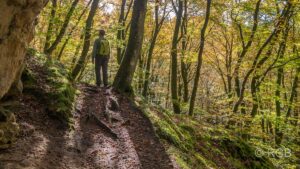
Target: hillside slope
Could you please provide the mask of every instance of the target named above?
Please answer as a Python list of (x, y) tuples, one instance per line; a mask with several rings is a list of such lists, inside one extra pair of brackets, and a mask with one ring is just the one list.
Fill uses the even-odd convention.
[(24, 93), (19, 99), (20, 103), (18, 107), (14, 106), (7, 109), (15, 113), (17, 121), (20, 126), (20, 132), (17, 141), (11, 145), (10, 149), (1, 150), (0, 155), (0, 168), (9, 169), (28, 168), (71, 169), (116, 168), (133, 169), (140, 168), (151, 169), (155, 168), (168, 169), (174, 168), (172, 163), (163, 146), (156, 135), (150, 122), (144, 114), (133, 106), (131, 101), (109, 89), (100, 88), (84, 84), (76, 85), (77, 93), (75, 99), (75, 89), (68, 80), (68, 78), (60, 64), (56, 63), (47, 63), (43, 56), (35, 54), (35, 56), (28, 58), (27, 67), (23, 75), (24, 87)]
[(175, 159), (180, 168), (189, 169), (214, 168), (223, 169), (269, 169), (276, 168), (268, 158), (264, 157), (258, 157), (255, 153), (255, 147), (240, 139), (223, 128), (207, 123), (202, 120), (191, 119), (190, 117), (183, 115), (173, 115), (172, 113), (154, 105), (144, 104), (146, 103), (141, 100), (135, 102), (143, 111), (152, 122), (155, 127), (156, 132), (161, 139), (163, 141), (169, 155), (174, 159)]
[(7, 108), (16, 114), (17, 121), (20, 126), (20, 133), (16, 142), (12, 144), (10, 148), (0, 152), (0, 168), (11, 169), (25, 168), (90, 169), (94, 168), (159, 169), (181, 168), (188, 169), (212, 168), (237, 169), (241, 168), (258, 169), (262, 168), (271, 169), (276, 167), (266, 157), (257, 157), (252, 146), (221, 128), (181, 115), (174, 115), (170, 112), (137, 98), (133, 101), (109, 88), (100, 88), (86, 84), (80, 84), (73, 86), (68, 79), (68, 74), (60, 63), (49, 63), (43, 55), (30, 51), (30, 55), (35, 55), (27, 59), (27, 67), (23, 74), (22, 79), (24, 83), (24, 93), (19, 99), (20, 105)]

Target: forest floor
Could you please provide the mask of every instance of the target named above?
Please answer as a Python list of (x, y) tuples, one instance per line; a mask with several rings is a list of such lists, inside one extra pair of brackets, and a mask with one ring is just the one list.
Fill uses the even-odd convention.
[(137, 108), (133, 104), (129, 99), (118, 94), (109, 89), (100, 88), (93, 86), (81, 84), (77, 86), (80, 92), (76, 100), (74, 111), (73, 128), (71, 129), (63, 125), (57, 120), (50, 118), (47, 113), (47, 105), (43, 104), (41, 100), (33, 95), (25, 94), (20, 98), (20, 105), (15, 113), (21, 128), (21, 133), (17, 142), (9, 149), (0, 151), (0, 169), (36, 168), (41, 169), (127, 169), (166, 169), (177, 168), (167, 154), (164, 147), (160, 142), (154, 131), (151, 123), (147, 117)]

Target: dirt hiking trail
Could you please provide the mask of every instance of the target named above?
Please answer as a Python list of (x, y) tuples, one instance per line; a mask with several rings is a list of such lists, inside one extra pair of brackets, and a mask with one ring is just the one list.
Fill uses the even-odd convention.
[(20, 105), (16, 111), (17, 120), (21, 128), (21, 134), (17, 142), (9, 149), (0, 151), (0, 169), (86, 169), (170, 169), (175, 168), (173, 164), (155, 133), (150, 121), (142, 113), (129, 99), (118, 94), (109, 89), (100, 88), (93, 86), (80, 84), (76, 87), (81, 91), (76, 101), (74, 112), (74, 129), (69, 129), (56, 120), (49, 118), (47, 114), (46, 107), (39, 99), (32, 95), (24, 94), (20, 99)]

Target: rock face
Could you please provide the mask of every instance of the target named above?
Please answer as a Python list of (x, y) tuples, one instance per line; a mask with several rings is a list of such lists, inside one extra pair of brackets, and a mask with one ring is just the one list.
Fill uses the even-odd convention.
[(21, 71), (26, 51), (26, 48), (31, 40), (33, 39), (34, 24), (37, 16), (48, 0), (1, 0), (0, 3), (0, 99), (8, 92), (12, 85), (16, 87), (16, 88), (20, 86), (19, 76)]
[[(9, 95), (15, 95), (21, 92), (23, 87), (20, 78), (23, 70), (24, 64), (24, 59), (28, 45), (33, 38), (34, 28), (36, 19), (38, 15), (48, 0), (0, 0), (0, 99), (9, 92)], [(12, 142), (14, 142), (19, 132), (19, 127), (16, 122), (14, 114), (4, 109), (0, 103), (0, 149), (6, 148), (10, 146)]]

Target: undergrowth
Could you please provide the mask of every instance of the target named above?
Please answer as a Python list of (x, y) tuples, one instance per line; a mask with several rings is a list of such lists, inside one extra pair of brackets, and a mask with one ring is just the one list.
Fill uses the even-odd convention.
[(45, 55), (37, 52), (33, 49), (29, 49), (27, 59), (25, 71), (24, 71), (22, 76), (22, 80), (24, 84), (24, 92), (35, 95), (37, 98), (42, 99), (43, 103), (46, 105), (49, 116), (56, 118), (64, 123), (68, 125), (72, 125), (72, 113), (75, 96), (76, 91), (71, 82), (67, 70), (63, 65), (56, 61), (49, 61)]
[(252, 169), (269, 169), (276, 168), (268, 158), (255, 156), (255, 147), (251, 144), (241, 139), (225, 129), (224, 128), (210, 125), (191, 118), (185, 115), (174, 115), (170, 112), (154, 105), (150, 105), (146, 101), (137, 99), (136, 103), (143, 111), (153, 124), (157, 134), (164, 144), (167, 149), (167, 151), (180, 167), (184, 169), (216, 168), (221, 169), (221, 168)]

